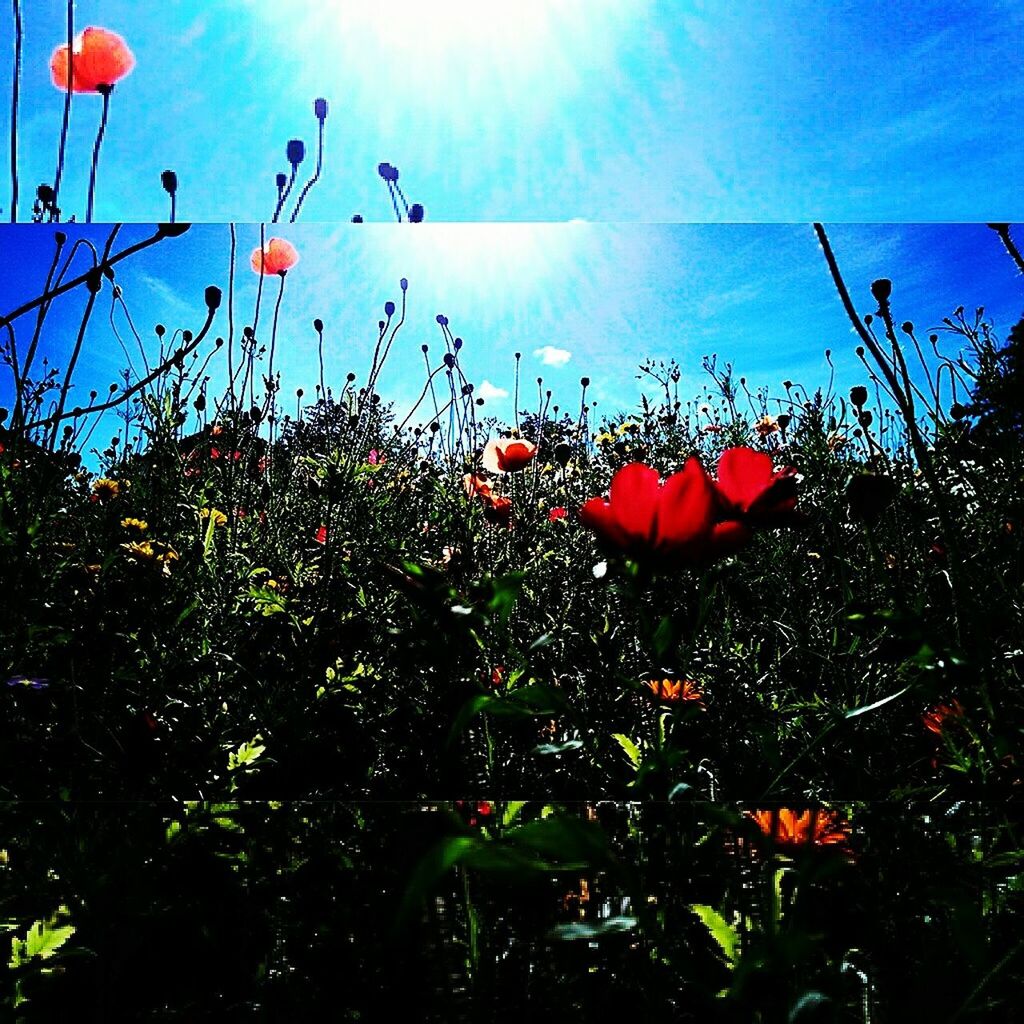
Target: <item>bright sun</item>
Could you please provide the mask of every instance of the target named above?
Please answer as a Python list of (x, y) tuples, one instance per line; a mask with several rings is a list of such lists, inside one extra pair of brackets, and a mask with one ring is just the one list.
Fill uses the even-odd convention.
[(331, 68), (345, 86), (341, 94), (364, 88), (388, 99), (399, 98), (408, 108), (448, 102), (454, 118), (478, 115), (490, 106), (550, 103), (557, 95), (579, 87), (582, 69), (602, 66), (612, 59), (612, 48), (633, 23), (643, 0), (516, 0), (512, 3), (471, 0), (336, 0), (300, 5), (249, 0), (251, 7), (269, 19), (281, 19), (283, 31), (295, 31), (307, 60), (320, 69)]

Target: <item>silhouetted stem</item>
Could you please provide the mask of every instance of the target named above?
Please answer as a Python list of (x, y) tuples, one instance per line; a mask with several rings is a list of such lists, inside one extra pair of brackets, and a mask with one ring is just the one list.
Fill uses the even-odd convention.
[(101, 275), (96, 271), (92, 271), (90, 275), (95, 278), (95, 284), (89, 286), (89, 297), (80, 324), (75, 346), (65, 374), (55, 415), (52, 417), (53, 431), (50, 439), (49, 446), (51, 451), (55, 448), (58, 434), (58, 426), (62, 418), (73, 375), (84, 341), (86, 331), (100, 289)]
[(298, 167), (293, 164), (290, 177), (286, 187), (280, 192), (278, 202), (272, 219), (272, 223), (277, 223), (281, 212), (287, 200), (295, 181)]
[(228, 378), (233, 410), (236, 404), (234, 385), (233, 353), (234, 333), (234, 313), (233, 309), (234, 293), (234, 278), (237, 242), (235, 225), (232, 221), (230, 225), (230, 254), (228, 292), (228, 347), (227, 356)]
[(105, 133), (109, 112), (110, 97), (114, 86), (102, 85), (97, 87), (103, 98), (103, 105), (100, 123), (94, 147), (90, 173), (90, 178), (87, 204), (86, 223), (92, 223), (95, 189), (99, 156), (101, 146)]
[(280, 282), (279, 293), (275, 305), (272, 324), (272, 330), (268, 364), (268, 376), (271, 382), (272, 388), (273, 376), (273, 367), (276, 344), (276, 336), (278, 324), (279, 314), (282, 302), (285, 284), (286, 272), (280, 272)]
[[(47, 306), (43, 304), (40, 308), (32, 339), (26, 357), (25, 363), (16, 387), (16, 403), (13, 424), (16, 433), (23, 424), (24, 413), (23, 394), (41, 334), (42, 325), (47, 311)], [(48, 291), (56, 271), (64, 243), (59, 239), (44, 287), (44, 293)]]
[(323, 158), (325, 121), (321, 119), (319, 123), (317, 160), (314, 174), (304, 186), (297, 201), (296, 205), (290, 218), (290, 223), (294, 223), (309, 192), (319, 179), (321, 174)]
[(13, 75), (10, 150), (12, 190), (10, 222), (16, 223), (19, 198), (18, 155), (18, 125), (20, 82), (23, 36), (21, 9), (19, 0), (13, 0), (13, 7), (15, 34), (15, 47)]
[(48, 417), (30, 424), (28, 430), (52, 425), (56, 428), (61, 420), (106, 411), (123, 403), (159, 378), (198, 347), (205, 339), (212, 325), (216, 312), (216, 308), (209, 308), (206, 322), (198, 334), (156, 368), (146, 377), (114, 399), (107, 402)]
[(65, 91), (62, 126), (59, 143), (58, 158), (53, 191), (54, 195), (51, 220), (57, 216), (59, 194), (63, 172), (72, 98), (73, 62), (74, 27), (74, 0), (68, 0), (67, 7), (67, 64), (66, 73), (67, 83)]
[[(0, 324), (13, 321), (28, 312), (44, 304), (48, 304), (56, 297), (79, 286), (87, 280), (93, 271), (89, 271), (76, 278), (42, 294), (18, 307), (11, 312), (0, 318)], [(164, 230), (158, 229), (157, 233), (151, 237), (129, 247), (109, 259), (105, 255), (95, 269), (101, 271), (111, 268), (121, 261), (169, 236)], [(121, 225), (117, 223), (114, 227), (114, 236), (120, 229)]]
[(1004, 247), (1013, 260), (1021, 273), (1024, 273), (1024, 258), (1011, 237), (1009, 231), (1009, 224), (989, 224), (988, 226), (997, 233)]

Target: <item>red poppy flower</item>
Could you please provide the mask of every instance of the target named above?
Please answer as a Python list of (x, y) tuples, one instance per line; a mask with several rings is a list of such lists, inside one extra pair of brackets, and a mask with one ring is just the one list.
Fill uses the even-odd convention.
[(507, 527), (511, 527), (512, 517), (512, 500), (506, 497), (498, 497), (484, 496), (484, 517), (488, 522)]
[(296, 265), (299, 259), (299, 254), (292, 244), (282, 238), (270, 238), (262, 250), (258, 246), (253, 252), (251, 258), (251, 265), (254, 272), (270, 276), (286, 272)]
[(490, 441), (485, 447), (481, 460), (482, 466), (490, 472), (499, 473), (515, 472), (521, 470), (536, 456), (537, 446), (528, 441), (511, 438)]
[[(87, 27), (74, 39), (71, 54), (71, 88), (73, 92), (85, 93), (98, 91), (101, 86), (112, 86), (131, 71), (135, 64), (135, 58), (122, 37), (103, 28)], [(68, 48), (66, 44), (54, 50), (50, 62), (51, 77), (54, 85), (65, 92), (68, 87)]]
[(550, 510), (549, 515), (549, 521), (553, 522), (567, 517), (567, 509), (563, 507), (555, 507)]
[(633, 557), (656, 556), (686, 562), (701, 562), (714, 553), (713, 538), (717, 506), (713, 484), (697, 460), (690, 458), (682, 470), (661, 483), (657, 470), (640, 463), (629, 464), (617, 472), (611, 482), (609, 498), (592, 498), (584, 504), (579, 513), (582, 522), (595, 531), (601, 540)]
[(318, 530), (315, 536), (315, 541), (320, 544), (326, 544), (327, 536), (327, 529), (326, 525), (321, 525)]
[(786, 848), (794, 848), (807, 845), (822, 846), (834, 846), (838, 849), (846, 847), (850, 839), (849, 829), (836, 812), (823, 808), (799, 811), (788, 808), (744, 812), (757, 823), (763, 834), (779, 846)]
[(726, 520), (734, 519), (749, 527), (787, 525), (798, 521), (796, 510), (796, 468), (788, 467), (775, 471), (771, 456), (745, 447), (728, 448), (719, 459), (716, 486), (725, 514), (720, 517)]

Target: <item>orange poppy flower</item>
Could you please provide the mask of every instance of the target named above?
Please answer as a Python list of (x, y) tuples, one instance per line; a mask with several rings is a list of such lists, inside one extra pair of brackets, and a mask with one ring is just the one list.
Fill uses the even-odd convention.
[[(135, 64), (134, 56), (123, 38), (115, 33), (99, 27), (87, 27), (74, 39), (71, 54), (71, 88), (73, 92), (82, 93), (95, 92), (104, 86), (112, 86), (131, 71)], [(50, 62), (51, 77), (54, 85), (65, 92), (68, 87), (68, 48), (66, 44), (54, 50)]]
[(922, 715), (922, 722), (927, 729), (937, 735), (941, 736), (948, 720), (962, 717), (965, 709), (955, 697), (949, 704), (939, 704)]
[(694, 703), (699, 707), (704, 708), (702, 699), (703, 695), (697, 688), (697, 684), (692, 680), (672, 680), (667, 677), (660, 680), (654, 679), (646, 681), (646, 685), (657, 700), (668, 702)]
[(290, 242), (280, 238), (270, 238), (261, 250), (258, 246), (253, 252), (251, 258), (251, 266), (254, 272), (270, 276), (285, 273), (297, 264), (299, 257), (298, 252)]
[(528, 441), (511, 438), (489, 441), (484, 450), (481, 461), (484, 468), (493, 473), (515, 472), (521, 470), (536, 456), (538, 446)]
[(757, 823), (763, 834), (780, 847), (793, 848), (801, 846), (826, 846), (845, 847), (850, 839), (849, 829), (836, 812), (823, 808), (800, 811), (788, 808), (779, 808), (766, 810), (746, 811), (746, 815)]

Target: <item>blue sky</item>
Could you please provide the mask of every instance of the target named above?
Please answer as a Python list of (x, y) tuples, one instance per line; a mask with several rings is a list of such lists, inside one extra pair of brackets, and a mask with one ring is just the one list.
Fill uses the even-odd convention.
[[(172, 167), (181, 180), (180, 218), (198, 221), (269, 220), (275, 200), (274, 173), (285, 169), (284, 144), (295, 135), (306, 140), (311, 168), (316, 125), (311, 102), (320, 94), (331, 102), (325, 175), (303, 210), (304, 220), (391, 219), (390, 201), (375, 169), (383, 159), (399, 167), (409, 200), (422, 202), (433, 221), (798, 221), (1020, 220), (1024, 75), (1020, 54), (1024, 9), (1018, 0), (849, 0), (736, 3), (729, 0), (532, 0), (490, 5), (472, 0), (357, 0), (161, 0), (78, 0), (76, 24), (104, 26), (125, 36), (139, 63), (114, 91), (110, 128), (102, 151), (96, 220), (144, 221), (167, 218), (159, 172)], [(21, 124), (22, 218), (36, 183), (52, 180), (63, 97), (49, 82), (48, 56), (64, 37), (64, 0), (25, 1), (25, 44)], [(100, 98), (83, 95), (74, 103), (63, 207), (83, 215), (89, 153), (99, 117)], [(10, 39), (10, 4), (0, 14), (0, 36)], [(7, 138), (10, 112), (0, 103), (0, 138)], [(0, 194), (7, 220), (9, 185)]]
[[(324, 319), (327, 378), (337, 391), (349, 370), (364, 380), (386, 299), (400, 300), (399, 279), (408, 278), (409, 316), (379, 383), (385, 398), (407, 407), (425, 380), (420, 344), (430, 344), (434, 366), (445, 349), (434, 317), (442, 312), (465, 343), (462, 366), (477, 387), (511, 392), (515, 351), (523, 353), (523, 395), (535, 396), (538, 374), (565, 409), (578, 408), (580, 376), (590, 376), (599, 414), (634, 409), (640, 393), (636, 367), (645, 357), (678, 359), (683, 369), (682, 395), (695, 395), (703, 382), (700, 357), (711, 352), (732, 361), (752, 386), (767, 385), (777, 396), (786, 377), (812, 388), (828, 383), (824, 349), (831, 348), (841, 388), (865, 380), (853, 351), (858, 343), (835, 294), (814, 235), (809, 225), (425, 225), (415, 233), (394, 225), (297, 225), (281, 233), (294, 243), (302, 256), (287, 278), (277, 344), (285, 397), (301, 386), (311, 398), (318, 375), (313, 317)], [(835, 225), (828, 232), (860, 312), (874, 311), (869, 282), (878, 277), (892, 278), (894, 315), (914, 322), (923, 337), (957, 306), (983, 306), (1001, 338), (1024, 312), (1024, 283), (992, 232), (982, 225)], [(134, 320), (153, 354), (155, 324), (197, 331), (204, 318), (203, 290), (210, 283), (227, 290), (229, 229), (227, 225), (195, 225), (186, 235), (160, 243), (121, 264), (117, 277)], [(52, 256), (52, 228), (0, 227), (0, 246), (12, 256), (0, 281), (0, 314), (37, 294)], [(83, 400), (91, 387), (104, 394), (125, 360), (110, 326), (110, 288), (105, 286), (90, 327), (74, 390)], [(81, 289), (55, 301), (40, 346), (53, 365), (65, 366), (85, 299)], [(247, 262), (260, 237), (258, 224), (237, 228), (236, 329), (251, 321), (257, 281)], [(485, 410), (505, 420), (512, 415), (512, 399), (492, 391)], [(279, 280), (272, 278), (264, 297), (260, 335), (267, 342), (271, 305)], [(150, 226), (123, 227), (115, 250), (151, 233)], [(100, 244), (108, 228), (71, 226), (71, 238), (85, 235)], [(31, 327), (28, 317), (17, 322), (19, 348), (24, 354)], [(0, 382), (0, 404), (11, 405), (10, 376)], [(223, 353), (209, 365), (216, 382), (223, 372)], [(227, 335), (226, 305), (212, 333)], [(123, 338), (133, 345), (121, 312), (114, 319)]]

